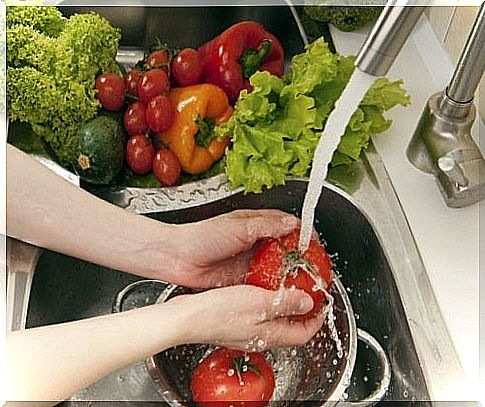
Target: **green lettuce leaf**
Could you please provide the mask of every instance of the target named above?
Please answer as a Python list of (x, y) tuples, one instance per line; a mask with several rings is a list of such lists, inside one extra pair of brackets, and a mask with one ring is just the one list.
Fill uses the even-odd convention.
[[(266, 72), (257, 72), (249, 79), (254, 89), (251, 93), (243, 91), (237, 101), (233, 115), (229, 121), (216, 128), (217, 137), (232, 136), (232, 143), (226, 154), (225, 171), (233, 187), (245, 186), (246, 192), (261, 192), (263, 188), (284, 184), (286, 176), (308, 176), (312, 163), (314, 152), (328, 117), (346, 86), (354, 70), (354, 57), (345, 57), (331, 53), (326, 43), (321, 38), (306, 47), (306, 51), (292, 58), (290, 71), (286, 77), (279, 78)], [(387, 130), (391, 124), (382, 114), (396, 105), (409, 105), (409, 98), (402, 86), (402, 81), (391, 82), (384, 78), (378, 78), (368, 91), (348, 124), (332, 160), (331, 167), (345, 166), (360, 160), (362, 152), (369, 146), (371, 135)], [(351, 172), (343, 170), (333, 174)]]

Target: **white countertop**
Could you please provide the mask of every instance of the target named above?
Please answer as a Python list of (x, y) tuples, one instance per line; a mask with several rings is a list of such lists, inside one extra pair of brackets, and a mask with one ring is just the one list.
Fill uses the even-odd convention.
[[(373, 136), (374, 143), (384, 162), (410, 225), (448, 329), (471, 387), (478, 390), (479, 351), (479, 205), (458, 209), (451, 209), (446, 206), (433, 177), (417, 170), (406, 158), (406, 149), (427, 99), (433, 94), (444, 89), (451, 76), (453, 67), (447, 55), (443, 50), (428, 21), (423, 17), (401, 52), (387, 76), (391, 79), (404, 79), (404, 86), (411, 96), (412, 106), (405, 108), (397, 107), (386, 115), (393, 120), (393, 125), (388, 132)], [(366, 30), (346, 33), (331, 29), (337, 50), (343, 55), (356, 54), (367, 34)], [(474, 129), (476, 135), (485, 134), (482, 123), (477, 118)], [(463, 394), (463, 400), (470, 400), (470, 394)]]

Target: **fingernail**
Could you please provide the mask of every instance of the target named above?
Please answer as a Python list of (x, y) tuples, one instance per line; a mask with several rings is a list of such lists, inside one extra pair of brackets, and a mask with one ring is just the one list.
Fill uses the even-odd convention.
[(310, 311), (313, 307), (313, 302), (312, 298), (308, 295), (305, 295), (301, 298), (299, 306), (299, 310), (301, 313), (305, 313)]
[(282, 221), (284, 229), (288, 231), (289, 232), (296, 228), (298, 223), (298, 219), (292, 216), (287, 216)]

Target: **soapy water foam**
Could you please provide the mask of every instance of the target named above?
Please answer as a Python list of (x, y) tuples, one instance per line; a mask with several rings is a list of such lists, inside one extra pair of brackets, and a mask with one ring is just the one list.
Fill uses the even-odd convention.
[(328, 170), (328, 166), (332, 159), (334, 152), (337, 148), (347, 125), (352, 115), (358, 107), (363, 97), (375, 79), (375, 77), (365, 73), (356, 68), (349, 82), (336, 104), (328, 119), (315, 151), (309, 182), (303, 205), (301, 229), (299, 239), (299, 249), (300, 253), (304, 253), (308, 248), (312, 235), (314, 220), (314, 214), (323, 186)]

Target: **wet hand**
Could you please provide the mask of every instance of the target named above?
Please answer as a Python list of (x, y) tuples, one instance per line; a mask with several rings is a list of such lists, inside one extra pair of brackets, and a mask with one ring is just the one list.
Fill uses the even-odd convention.
[(171, 255), (171, 269), (170, 281), (174, 283), (194, 287), (218, 287), (242, 283), (250, 261), (254, 252), (255, 243), (259, 240), (266, 237), (279, 237), (289, 233), (299, 224), (299, 220), (294, 216), (278, 210), (239, 210), (199, 222), (181, 225), (174, 227), (172, 240), (177, 248)]
[(292, 321), (289, 317), (306, 313), (313, 308), (313, 302), (310, 296), (301, 290), (288, 290), (270, 291), (251, 286), (233, 286), (210, 290), (202, 293), (177, 297), (167, 303), (173, 305), (177, 304), (183, 308), (186, 316), (187, 331), (183, 338), (184, 343), (209, 343), (249, 351), (261, 351), (272, 348), (285, 346), (302, 345), (311, 339), (323, 324), (324, 317), (321, 313), (309, 320), (303, 321)]

